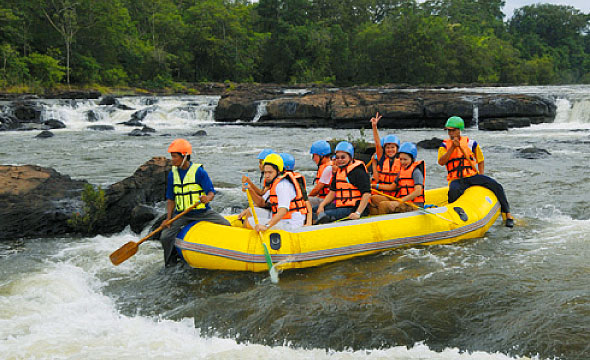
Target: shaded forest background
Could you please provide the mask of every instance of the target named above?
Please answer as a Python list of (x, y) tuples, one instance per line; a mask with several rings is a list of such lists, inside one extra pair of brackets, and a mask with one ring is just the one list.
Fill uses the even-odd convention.
[(256, 3), (244, 0), (0, 0), (0, 88), (51, 88), (62, 84), (182, 89), (186, 84), (201, 82), (322, 83), (338, 85), (375, 85), (389, 83), (416, 85), (454, 84), (529, 84), (590, 83), (590, 16), (570, 6), (542, 4), (518, 8), (508, 19), (502, 11), (504, 0), (430, 0), (420, 3), (413, 0), (261, 0)]

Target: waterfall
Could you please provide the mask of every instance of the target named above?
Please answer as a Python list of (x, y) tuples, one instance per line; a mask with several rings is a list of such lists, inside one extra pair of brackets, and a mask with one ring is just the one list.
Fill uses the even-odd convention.
[(473, 119), (473, 126), (477, 131), (479, 128), (479, 118), (478, 120), (479, 115), (479, 111), (478, 104), (474, 104), (473, 107), (472, 119)]
[(268, 100), (261, 100), (257, 105), (256, 113), (252, 121), (254, 123), (258, 122), (260, 119), (262, 117), (268, 114), (266, 106), (269, 102)]
[(45, 121), (51, 119), (55, 119), (64, 123), (69, 130), (84, 130), (93, 125), (107, 125), (114, 126), (116, 130), (127, 131), (132, 127), (119, 124), (128, 121), (135, 117), (143, 124), (155, 129), (174, 128), (188, 128), (193, 127), (197, 124), (214, 123), (214, 112), (219, 100), (220, 96), (198, 96), (134, 97), (124, 97), (118, 98), (119, 105), (99, 105), (99, 100), (47, 101), (40, 103), (42, 107), (41, 119)]
[(560, 98), (556, 100), (557, 109), (556, 112), (555, 123), (590, 123), (590, 98), (574, 98), (568, 99), (564, 98)]

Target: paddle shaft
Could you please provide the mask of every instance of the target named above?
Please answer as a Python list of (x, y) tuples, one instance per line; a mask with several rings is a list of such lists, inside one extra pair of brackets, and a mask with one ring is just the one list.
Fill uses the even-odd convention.
[(414, 208), (415, 208), (420, 211), (422, 211), (428, 214), (436, 216), (442, 219), (453, 223), (456, 224), (455, 222), (439, 215), (428, 211), (425, 209), (410, 202), (404, 202), (399, 198), (388, 195), (379, 191), (375, 189), (372, 189), (372, 192), (376, 193), (376, 194), (384, 196), (392, 200), (398, 201), (405, 204), (409, 205)]
[[(160, 225), (159, 227), (137, 242), (132, 241), (125, 244), (110, 255), (110, 260), (114, 265), (118, 265), (126, 260), (132, 256), (136, 253), (139, 245), (157, 233), (164, 229), (165, 225)], [(177, 215), (169, 221), (166, 225), (173, 223), (175, 221), (198, 206), (201, 202), (199, 201), (186, 209)]]
[[(272, 265), (272, 260), (265, 243), (264, 244), (262, 233), (258, 232), (257, 231), (262, 246), (269, 271), (272, 269), (273, 263)], [(249, 204), (255, 224), (255, 226), (259, 224), (257, 215), (254, 209), (254, 206), (250, 192), (250, 189), (247, 189), (246, 191)]]
[[(201, 202), (199, 201), (194, 204), (190, 206), (186, 209), (181, 212), (168, 221), (165, 225), (161, 225), (145, 237), (138, 241), (137, 246), (154, 235), (164, 229), (167, 225), (171, 224), (197, 207)], [(163, 223), (166, 221), (164, 219)]]

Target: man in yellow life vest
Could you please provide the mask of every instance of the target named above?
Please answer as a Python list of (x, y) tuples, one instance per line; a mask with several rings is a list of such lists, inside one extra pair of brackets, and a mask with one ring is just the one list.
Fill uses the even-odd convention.
[[(330, 191), (326, 197), (317, 208), (317, 223), (323, 223), (338, 220), (347, 217), (353, 220), (359, 219), (362, 216), (368, 215), (368, 205), (371, 195), (370, 179), (363, 162), (354, 159), (354, 148), (352, 144), (346, 141), (339, 142), (335, 149), (335, 163), (337, 170), (332, 180), (330, 187)], [(335, 201), (335, 208), (329, 209), (325, 207), (333, 201)]]
[(251, 193), (253, 202), (257, 207), (254, 209), (260, 224), (255, 225), (249, 208), (245, 210), (237, 217), (240, 219), (248, 219), (244, 226), (260, 231), (268, 230), (269, 228), (287, 230), (294, 230), (305, 225), (308, 209), (302, 190), (296, 177), (292, 171), (285, 171), (283, 158), (279, 154), (273, 153), (268, 155), (264, 160), (264, 178), (266, 183), (270, 185), (270, 189), (261, 196), (253, 192)]
[[(174, 266), (180, 258), (174, 244), (176, 236), (183, 227), (193, 222), (206, 221), (229, 226), (230, 224), (225, 218), (211, 209), (209, 205), (216, 193), (211, 180), (201, 164), (191, 163), (190, 158), (193, 148), (186, 139), (175, 139), (168, 148), (172, 161), (172, 170), (168, 173), (166, 194), (167, 204), (167, 217), (163, 223), (164, 229), (160, 238), (164, 251), (165, 267)], [(174, 222), (169, 224), (170, 219), (176, 215), (197, 202), (201, 202), (197, 207)]]
[(462, 118), (457, 116), (453, 116), (448, 119), (445, 125), (449, 138), (443, 141), (438, 151), (438, 164), (446, 167), (448, 173), (447, 180), (449, 182), (448, 201), (450, 203), (456, 201), (464, 192), (468, 188), (472, 186), (482, 186), (494, 192), (501, 206), (501, 211), (506, 220), (505, 225), (511, 228), (514, 224), (514, 220), (510, 212), (510, 208), (502, 185), (490, 177), (484, 175), (484, 159), (483, 154), (478, 144), (474, 141), (465, 136), (461, 136), (461, 132), (464, 128), (464, 122)]

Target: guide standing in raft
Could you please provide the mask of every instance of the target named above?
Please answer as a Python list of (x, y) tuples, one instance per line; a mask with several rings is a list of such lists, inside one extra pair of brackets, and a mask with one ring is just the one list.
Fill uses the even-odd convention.
[[(166, 194), (167, 204), (167, 217), (163, 224), (165, 228), (160, 239), (164, 252), (165, 267), (173, 266), (179, 259), (174, 243), (178, 232), (185, 226), (196, 221), (207, 221), (218, 224), (230, 226), (229, 222), (222, 216), (211, 209), (209, 205), (216, 194), (211, 180), (201, 164), (195, 164), (190, 161), (192, 147), (186, 139), (176, 139), (171, 144), (168, 149), (172, 159), (172, 170), (168, 173)], [(171, 224), (168, 223), (174, 215), (181, 212), (199, 201), (201, 202), (196, 208)]]

